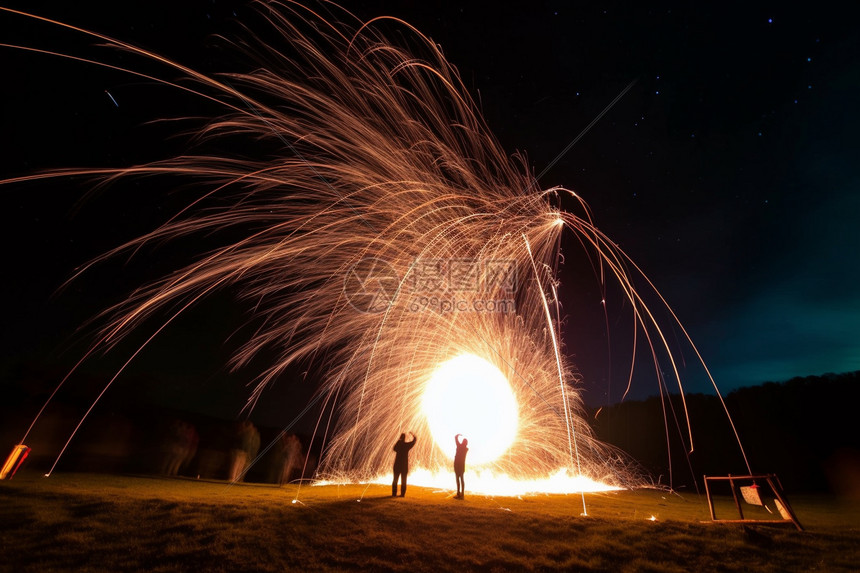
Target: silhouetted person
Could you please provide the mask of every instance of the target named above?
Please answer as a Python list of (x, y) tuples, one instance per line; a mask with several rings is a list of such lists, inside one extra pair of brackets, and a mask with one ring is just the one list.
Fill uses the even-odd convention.
[(399, 439), (395, 444), (393, 450), (396, 452), (393, 470), (394, 477), (392, 485), (392, 497), (397, 496), (397, 490), (398, 478), (401, 482), (400, 497), (405, 496), (407, 485), (408, 463), (408, 454), (410, 449), (416, 444), (416, 436), (410, 432), (413, 441), (407, 442), (405, 433), (401, 435)]
[(468, 450), (468, 439), (464, 438), (461, 442), (460, 438), (461, 434), (455, 435), (456, 450), (454, 460), (454, 470), (457, 483), (457, 499), (463, 499), (465, 488), (464, 483), (465, 461)]

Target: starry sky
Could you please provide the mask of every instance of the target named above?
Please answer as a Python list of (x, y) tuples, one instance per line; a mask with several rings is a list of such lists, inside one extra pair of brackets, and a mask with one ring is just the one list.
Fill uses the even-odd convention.
[[(459, 72), (506, 151), (524, 151), (543, 188), (561, 184), (589, 202), (597, 225), (634, 259), (666, 298), (697, 345), (722, 390), (799, 376), (860, 370), (860, 232), (856, 223), (860, 202), (857, 90), (860, 85), (860, 48), (851, 18), (835, 3), (537, 2), (507, 6), (494, 2), (343, 2), (360, 18), (386, 14), (404, 18), (438, 43)], [(133, 285), (135, 274), (170, 268), (171, 260), (147, 261), (124, 271), (122, 279), (105, 271), (54, 295), (73, 269), (122, 239), (147, 230), (164, 205), (100, 195), (94, 206), (79, 203), (83, 190), (62, 185), (3, 188), (4, 323), (0, 361), (8, 381), (25, 367), (71, 364), (82, 349), (74, 330), (118, 295), (118, 288)], [(115, 74), (46, 56), (3, 51), (0, 65), (8, 87), (3, 90), (4, 178), (44, 167), (119, 164), (162, 156), (135, 143), (135, 127), (159, 115), (164, 91), (154, 98), (129, 95), (149, 88)], [(211, 34), (229, 31), (246, 10), (239, 1), (196, 0), (187, 2), (76, 3), (26, 2), (30, 11), (105, 32), (215, 71), (223, 51), (211, 50)], [(597, 406), (618, 399), (627, 383), (630, 324), (619, 299), (610, 291), (604, 316), (599, 285), (576, 262), (575, 245), (570, 243), (561, 273), (566, 352), (582, 373), (586, 402)], [(177, 329), (188, 335), (182, 353), (200, 360), (164, 376), (182, 377), (202, 362), (223, 363), (221, 339), (233, 333), (227, 322), (241, 320), (240, 312), (217, 300)], [(63, 50), (82, 41), (74, 34), (1, 15), (0, 40)], [(709, 392), (707, 381), (688, 347), (681, 351), (687, 390)], [(208, 379), (207, 391), (234, 407), (245, 391), (233, 381)], [(632, 397), (657, 393), (652, 367), (640, 365)], [(584, 134), (585, 128), (632, 82), (632, 87)], [(159, 399), (181, 401), (166, 384)], [(160, 359), (182, 362), (174, 349)]]

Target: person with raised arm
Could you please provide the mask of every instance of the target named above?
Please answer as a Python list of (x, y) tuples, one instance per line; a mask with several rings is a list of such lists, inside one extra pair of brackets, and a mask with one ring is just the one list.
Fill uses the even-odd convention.
[(392, 497), (397, 496), (397, 488), (398, 480), (400, 480), (400, 497), (404, 497), (407, 486), (408, 462), (408, 456), (409, 452), (415, 444), (417, 439), (413, 433), (409, 432), (412, 437), (411, 441), (407, 442), (405, 433), (401, 434), (399, 440), (394, 444), (395, 459), (393, 469), (394, 476), (392, 486)]
[(457, 483), (457, 499), (463, 499), (465, 490), (464, 482), (465, 462), (466, 455), (468, 451), (468, 439), (464, 438), (460, 440), (461, 434), (456, 434), (455, 436), (456, 450), (454, 460), (454, 470)]

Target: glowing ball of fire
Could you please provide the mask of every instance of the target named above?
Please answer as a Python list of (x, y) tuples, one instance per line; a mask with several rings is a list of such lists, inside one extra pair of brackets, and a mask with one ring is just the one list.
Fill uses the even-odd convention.
[(518, 406), (509, 382), (498, 368), (480, 357), (470, 354), (465, 354), (444, 362), (434, 372), (427, 384), (422, 401), (422, 409), (434, 440), (449, 457), (453, 458), (454, 448), (454, 435), (459, 434), (469, 440), (468, 462), (471, 466), (493, 461), (508, 450), (516, 437), (518, 425)]

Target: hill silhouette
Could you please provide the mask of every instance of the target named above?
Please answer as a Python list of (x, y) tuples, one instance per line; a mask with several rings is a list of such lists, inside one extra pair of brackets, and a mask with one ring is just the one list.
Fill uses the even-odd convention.
[[(792, 378), (782, 383), (771, 382), (738, 389), (725, 396), (726, 408), (731, 416), (752, 471), (756, 473), (776, 473), (789, 491), (827, 491), (853, 497), (860, 496), (860, 436), (856, 426), (857, 407), (853, 399), (860, 384), (860, 372)], [(685, 396), (691, 432), (687, 430), (681, 395), (673, 395), (620, 403), (592, 413), (592, 423), (598, 438), (621, 448), (642, 464), (662, 484), (668, 484), (677, 489), (701, 487), (704, 475), (747, 474), (747, 468), (728, 419), (718, 397), (714, 395), (692, 394)], [(692, 433), (693, 448), (691, 453), (688, 433)]]

